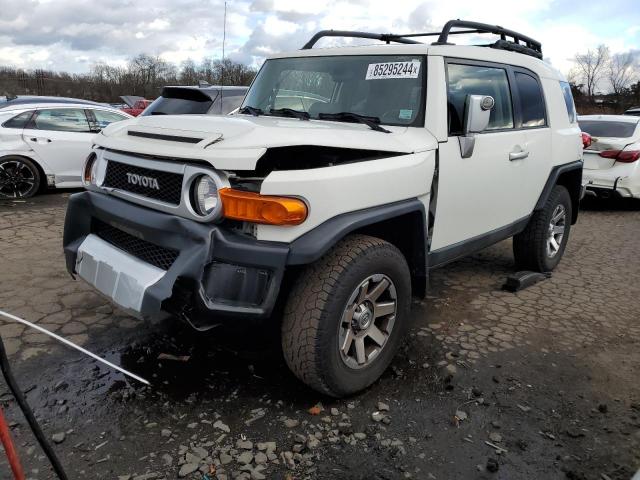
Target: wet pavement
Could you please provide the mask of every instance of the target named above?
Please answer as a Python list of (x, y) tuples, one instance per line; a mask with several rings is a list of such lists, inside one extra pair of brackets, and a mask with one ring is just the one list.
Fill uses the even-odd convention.
[[(631, 202), (589, 203), (581, 213), (564, 258), (552, 278), (515, 294), (500, 290), (506, 276), (514, 271), (510, 240), (432, 273), (430, 296), (413, 307), (413, 329), (403, 349), (381, 380), (360, 395), (341, 400), (324, 398), (302, 386), (287, 370), (278, 348), (277, 330), (251, 325), (199, 334), (172, 320), (148, 325), (114, 309), (80, 281), (73, 281), (65, 271), (61, 242), (67, 193), (55, 193), (24, 202), (0, 203), (0, 308), (23, 317), (72, 340), (150, 380), (153, 386), (147, 388), (39, 334), (3, 321), (0, 330), (18, 378), (46, 434), (60, 442), (54, 445), (71, 479), (215, 479), (280, 479), (513, 478), (628, 479), (640, 466), (640, 204)], [(30, 479), (55, 478), (4, 384), (0, 384), (0, 397)], [(0, 454), (0, 478), (10, 478), (8, 467)]]

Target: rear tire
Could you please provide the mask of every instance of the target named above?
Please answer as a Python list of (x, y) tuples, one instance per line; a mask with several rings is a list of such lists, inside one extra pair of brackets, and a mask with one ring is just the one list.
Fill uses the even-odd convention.
[(41, 183), (41, 176), (38, 168), (33, 161), (24, 157), (14, 156), (8, 156), (0, 159), (0, 199), (21, 199), (33, 197), (40, 189)]
[(514, 236), (513, 241), (513, 250), (517, 267), (522, 270), (530, 270), (538, 272), (548, 272), (553, 270), (559, 263), (564, 253), (571, 229), (572, 209), (571, 198), (566, 188), (561, 185), (556, 185), (541, 210), (535, 211), (524, 231)]
[(390, 363), (396, 352), (407, 328), (411, 294), (411, 280), (408, 265), (402, 253), (392, 244), (377, 238), (361, 235), (353, 235), (342, 240), (319, 260), (306, 268), (289, 295), (282, 324), (282, 346), (285, 359), (292, 372), (303, 382), (317, 391), (330, 396), (339, 397), (351, 394), (366, 388), (378, 379)]

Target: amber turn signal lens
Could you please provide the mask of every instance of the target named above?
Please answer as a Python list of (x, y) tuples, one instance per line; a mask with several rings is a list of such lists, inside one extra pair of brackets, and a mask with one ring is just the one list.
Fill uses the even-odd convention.
[(308, 213), (306, 203), (296, 198), (263, 195), (252, 192), (247, 192), (224, 187), (219, 193), (223, 204), (223, 214), (225, 218), (264, 224), (277, 225), (298, 225), (306, 219)]
[(94, 170), (95, 164), (97, 157), (95, 153), (91, 152), (85, 161), (83, 168), (83, 177), (82, 179), (85, 186), (88, 186), (95, 182), (95, 174)]

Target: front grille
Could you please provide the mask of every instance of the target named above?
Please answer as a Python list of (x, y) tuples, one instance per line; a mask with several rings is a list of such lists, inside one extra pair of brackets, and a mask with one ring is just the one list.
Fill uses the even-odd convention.
[(179, 251), (159, 246), (145, 240), (136, 237), (126, 232), (94, 218), (92, 222), (92, 232), (105, 241), (126, 252), (152, 265), (164, 270), (168, 270), (172, 265), (178, 256)]
[(107, 166), (105, 178), (103, 186), (126, 191), (171, 204), (176, 205), (180, 203), (183, 175), (175, 173), (149, 169), (109, 160)]

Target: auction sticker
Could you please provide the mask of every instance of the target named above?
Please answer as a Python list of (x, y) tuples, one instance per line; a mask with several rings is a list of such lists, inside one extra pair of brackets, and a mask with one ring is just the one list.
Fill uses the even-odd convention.
[(418, 78), (421, 61), (412, 60), (414, 61), (400, 62), (394, 62), (370, 64), (369, 63), (365, 79), (367, 80), (382, 79), (414, 78)]

